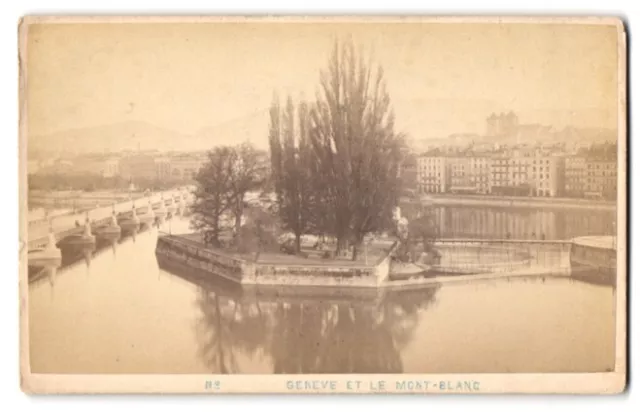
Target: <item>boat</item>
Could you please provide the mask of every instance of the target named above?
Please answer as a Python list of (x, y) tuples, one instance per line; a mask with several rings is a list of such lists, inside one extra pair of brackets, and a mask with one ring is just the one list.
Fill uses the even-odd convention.
[(60, 248), (57, 247), (55, 235), (51, 230), (48, 236), (48, 242), (45, 247), (33, 249), (28, 251), (28, 261), (30, 266), (40, 267), (59, 266), (61, 262), (62, 256)]
[(176, 213), (177, 215), (181, 215), (184, 213), (185, 209), (185, 201), (182, 195), (178, 195), (176, 205)]
[(156, 217), (160, 220), (164, 219), (167, 215), (167, 211), (165, 203), (163, 196), (161, 196), (161, 199), (158, 207), (152, 209)]
[(111, 219), (108, 225), (97, 229), (97, 234), (102, 237), (109, 238), (114, 238), (120, 236), (122, 230), (117, 220), (116, 214), (114, 209), (112, 213)]
[(176, 213), (176, 209), (177, 209), (173, 196), (172, 195), (168, 201), (168, 204), (167, 209), (170, 214), (173, 215)]
[(132, 212), (131, 216), (126, 217), (122, 217), (118, 222), (122, 229), (128, 231), (136, 231), (139, 227), (140, 223), (140, 219), (137, 215), (135, 205), (132, 205)]
[(61, 261), (52, 261), (48, 262), (40, 262), (43, 264), (29, 264), (29, 282), (42, 280), (44, 279), (48, 279), (51, 286), (54, 286), (56, 278), (57, 270), (61, 265)]
[(149, 204), (146, 211), (139, 215), (138, 216), (141, 224), (144, 225), (148, 226), (154, 223), (156, 219), (156, 215), (152, 207), (151, 201), (149, 201)]
[(87, 215), (86, 221), (84, 226), (84, 230), (82, 234), (78, 234), (72, 235), (64, 239), (64, 243), (70, 245), (92, 245), (96, 243), (95, 235), (92, 235), (91, 224)]

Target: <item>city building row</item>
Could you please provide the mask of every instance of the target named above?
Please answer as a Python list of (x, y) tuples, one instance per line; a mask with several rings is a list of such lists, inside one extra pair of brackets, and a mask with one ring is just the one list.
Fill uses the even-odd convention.
[(29, 162), (28, 174), (84, 174), (99, 175), (106, 178), (119, 177), (130, 179), (190, 181), (195, 177), (201, 167), (208, 160), (205, 153), (190, 153), (169, 155), (165, 154), (139, 152), (119, 156), (89, 155), (80, 156), (69, 159), (61, 159), (45, 162)]
[(510, 153), (509, 155), (437, 156), (425, 155), (418, 158), (417, 167), (417, 189), (419, 193), (457, 193), (517, 196), (557, 197), (575, 197), (615, 199), (617, 182), (617, 161), (575, 156)]

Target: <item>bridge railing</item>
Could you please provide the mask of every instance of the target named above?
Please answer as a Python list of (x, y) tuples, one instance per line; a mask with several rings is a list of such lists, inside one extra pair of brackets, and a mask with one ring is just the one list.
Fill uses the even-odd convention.
[[(86, 215), (86, 211), (81, 212), (52, 216), (48, 218), (41, 219), (28, 222), (28, 240), (27, 244), (30, 249), (46, 246), (48, 239), (48, 233), (47, 226), (51, 226), (59, 240), (67, 236), (73, 235), (81, 232), (82, 228), (75, 225), (76, 221), (83, 225)], [(93, 209), (93, 218), (91, 215), (91, 210), (88, 210), (93, 225), (106, 223), (111, 216), (112, 209), (110, 204), (99, 209)], [(133, 201), (128, 199), (115, 205), (118, 216), (127, 216), (131, 214), (131, 210), (125, 208)], [(158, 194), (148, 197), (153, 207), (161, 202)], [(141, 212), (145, 211), (149, 205), (145, 204), (136, 207), (136, 212)], [(165, 196), (174, 196), (171, 192), (162, 194)]]

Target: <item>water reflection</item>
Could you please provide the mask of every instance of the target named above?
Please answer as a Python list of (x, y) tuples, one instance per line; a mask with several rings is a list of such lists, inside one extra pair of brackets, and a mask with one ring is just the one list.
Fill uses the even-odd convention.
[[(569, 239), (580, 236), (593, 235), (610, 235), (615, 233), (615, 220), (616, 212), (612, 210), (552, 209), (484, 207), (450, 206), (438, 206), (433, 208), (434, 220), (441, 236), (451, 238), (501, 238), (524, 239)], [(410, 216), (422, 206), (407, 204), (402, 206), (403, 214)]]
[(213, 373), (240, 373), (237, 358), (240, 354), (251, 357), (261, 354), (270, 358), (274, 373), (403, 373), (403, 365), (400, 353), (411, 340), (418, 321), (418, 314), (434, 302), (438, 286), (412, 291), (383, 292), (375, 291), (354, 291), (362, 296), (352, 296), (343, 290), (328, 291), (324, 288), (290, 289), (267, 287), (244, 289), (227, 281), (210, 279), (205, 273), (159, 261), (161, 268), (198, 286), (196, 303), (199, 313), (195, 328), (201, 356)]
[(28, 272), (29, 282), (36, 282), (45, 280), (48, 280), (49, 284), (52, 288), (55, 284), (57, 273), (60, 266), (59, 262), (48, 264), (41, 266), (28, 266)]
[[(334, 373), (579, 372), (604, 371), (614, 360), (615, 289), (563, 278), (539, 277), (462, 282), (432, 288), (400, 291), (364, 289), (336, 290), (329, 288), (249, 288), (157, 260), (154, 252), (158, 230), (142, 230), (135, 241), (125, 232), (120, 240), (97, 238), (95, 250), (91, 252), (91, 276), (86, 276), (83, 250), (63, 248), (63, 266), (47, 271), (30, 268), (29, 298), (30, 357), (32, 371), (39, 373)], [(188, 231), (188, 220), (174, 219), (172, 232)], [(110, 256), (114, 246), (118, 252), (116, 257)]]
[(122, 231), (122, 233), (101, 233), (96, 236), (96, 243), (81, 244), (73, 242), (65, 242), (65, 238), (57, 244), (61, 251), (61, 261), (54, 265), (38, 266), (29, 265), (29, 283), (43, 279), (43, 273), (49, 273), (55, 269), (54, 277), (58, 270), (66, 270), (83, 261), (86, 268), (90, 268), (93, 260), (99, 254), (111, 249), (114, 256), (116, 255), (117, 246), (125, 243), (130, 240), (135, 243), (135, 238), (137, 233), (146, 231), (146, 228), (132, 229)]

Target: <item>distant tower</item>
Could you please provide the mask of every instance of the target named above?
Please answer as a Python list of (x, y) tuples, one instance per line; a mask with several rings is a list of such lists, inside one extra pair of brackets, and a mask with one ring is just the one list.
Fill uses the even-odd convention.
[(510, 111), (505, 117), (505, 121), (503, 133), (511, 137), (513, 137), (517, 134), (518, 128), (518, 118), (513, 111)]
[(495, 136), (497, 133), (497, 118), (494, 112), (486, 119), (486, 135), (489, 136)]

